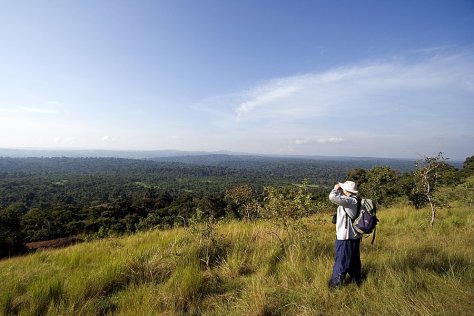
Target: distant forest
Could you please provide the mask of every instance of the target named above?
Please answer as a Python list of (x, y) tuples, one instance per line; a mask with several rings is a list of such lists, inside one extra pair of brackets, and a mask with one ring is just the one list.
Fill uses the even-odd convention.
[(330, 185), (344, 178), (350, 170), (356, 168), (369, 169), (375, 166), (388, 166), (399, 172), (408, 172), (414, 168), (414, 162), (406, 160), (341, 160), (335, 161), (323, 160), (270, 158), (220, 155), (208, 155), (204, 156), (188, 156), (147, 160), (112, 158), (0, 158), (0, 207), (5, 207), (18, 202), (29, 208), (34, 207), (48, 208), (66, 203), (86, 207), (93, 203), (106, 203), (120, 196), (131, 198), (142, 193), (147, 189), (161, 190), (173, 195), (179, 195), (182, 191), (199, 195), (222, 195), (227, 189), (240, 184), (250, 184), (257, 192), (269, 185), (286, 185), (300, 182), (306, 178), (311, 184)]
[[(4, 252), (16, 249), (20, 245), (29, 242), (83, 234), (104, 237), (113, 234), (133, 233), (138, 230), (179, 225), (196, 215), (198, 209), (205, 217), (218, 218), (242, 218), (242, 201), (254, 201), (263, 205), (265, 196), (265, 188), (272, 187), (285, 191), (282, 196), (291, 196), (292, 188), (298, 188), (303, 181), (308, 184), (305, 188), (314, 202), (314, 211), (331, 208), (326, 204), (328, 190), (336, 183), (350, 176), (365, 187), (367, 193), (379, 192), (373, 186), (384, 187), (389, 193), (380, 197), (380, 203), (387, 203), (391, 200), (386, 195), (400, 196), (404, 195), (413, 200), (415, 196), (410, 196), (413, 185), (411, 174), (415, 166), (415, 161), (391, 159), (360, 159), (350, 158), (335, 160), (295, 158), (273, 158), (250, 156), (200, 155), (149, 159), (99, 158), (0, 158), (0, 243)], [(446, 165), (444, 173), (445, 182), (454, 185), (459, 182), (462, 176), (454, 166)]]

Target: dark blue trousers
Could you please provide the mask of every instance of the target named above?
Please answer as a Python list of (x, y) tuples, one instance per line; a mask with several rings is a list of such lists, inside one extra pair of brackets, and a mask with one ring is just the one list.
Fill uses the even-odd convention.
[(335, 262), (332, 276), (330, 282), (330, 286), (339, 286), (343, 281), (347, 273), (354, 282), (360, 283), (362, 278), (361, 270), (360, 249), (360, 244), (361, 238), (357, 239), (341, 240), (336, 240), (335, 249)]

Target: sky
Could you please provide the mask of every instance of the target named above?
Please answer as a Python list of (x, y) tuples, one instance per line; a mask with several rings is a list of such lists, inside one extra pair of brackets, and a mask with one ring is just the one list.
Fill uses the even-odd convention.
[(148, 150), (231, 151), (258, 154), (347, 156), (401, 158), (420, 158), (443, 152), (446, 158), (461, 160), (474, 154), (474, 0), (367, 1), (201, 0), (130, 0), (8, 1), (0, 0), (0, 148)]

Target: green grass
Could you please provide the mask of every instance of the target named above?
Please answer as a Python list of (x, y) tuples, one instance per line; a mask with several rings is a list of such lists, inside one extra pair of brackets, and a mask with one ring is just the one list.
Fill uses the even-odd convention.
[(65, 249), (42, 251), (29, 255), (0, 261), (0, 315), (284, 315), (474, 315), (474, 210), (460, 207), (440, 211), (434, 229), (429, 228), (429, 211), (401, 207), (381, 210), (375, 245), (371, 246), (370, 239), (363, 240), (361, 253), (365, 279), (361, 287), (351, 284), (334, 291), (328, 291), (327, 284), (333, 266), (334, 226), (329, 222), (330, 214), (321, 214), (304, 220), (312, 234), (296, 235), (294, 243), (285, 243), (283, 248), (278, 236), (285, 238), (285, 233), (265, 220), (254, 223), (238, 222), (219, 223), (209, 235), (199, 234), (199, 230), (178, 229), (147, 232), (121, 238), (113, 238), (76, 245)]

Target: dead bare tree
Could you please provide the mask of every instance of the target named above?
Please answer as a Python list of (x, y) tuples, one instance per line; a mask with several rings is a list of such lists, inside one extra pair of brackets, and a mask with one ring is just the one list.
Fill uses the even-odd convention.
[(432, 228), (435, 221), (436, 213), (436, 209), (437, 203), (435, 195), (437, 188), (437, 184), (438, 172), (440, 168), (445, 162), (447, 159), (442, 156), (444, 155), (440, 152), (437, 156), (431, 157), (423, 157), (425, 158), (416, 162), (416, 170), (414, 173), (417, 186), (414, 189), (425, 196), (429, 203), (431, 208), (431, 220), (430, 224)]

